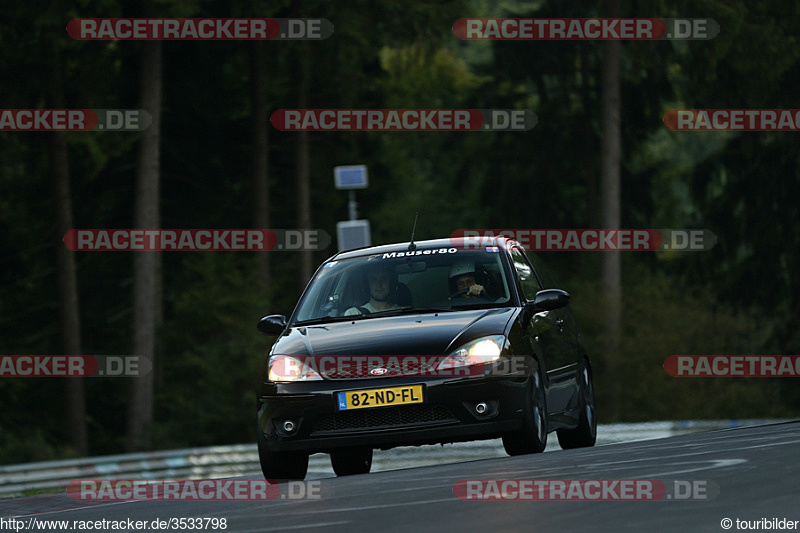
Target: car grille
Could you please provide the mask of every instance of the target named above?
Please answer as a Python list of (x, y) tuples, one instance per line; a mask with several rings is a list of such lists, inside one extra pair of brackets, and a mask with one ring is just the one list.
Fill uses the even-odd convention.
[(456, 422), (458, 421), (448, 408), (437, 405), (414, 405), (357, 410), (352, 412), (341, 412), (321, 416), (313, 433), (376, 429), (396, 427), (403, 427)]
[[(355, 362), (338, 362), (334, 368), (320, 372), (323, 377), (330, 379), (379, 378), (429, 374), (435, 372), (435, 366), (443, 357), (436, 356), (420, 357), (398, 357), (378, 356), (384, 359), (376, 364), (366, 364), (366, 360)], [(370, 372), (376, 369), (384, 373)]]

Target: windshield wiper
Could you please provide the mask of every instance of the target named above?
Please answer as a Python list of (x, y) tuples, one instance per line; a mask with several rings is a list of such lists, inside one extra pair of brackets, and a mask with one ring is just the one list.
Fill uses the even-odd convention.
[(337, 316), (332, 316), (328, 315), (312, 319), (294, 322), (291, 326), (304, 326), (364, 319), (364, 318), (375, 317), (397, 316), (408, 314), (449, 312), (458, 310), (451, 307), (443, 306), (439, 307), (405, 307), (398, 309), (383, 310), (372, 313), (364, 314)]
[(326, 316), (317, 318), (294, 322), (291, 326), (302, 326), (320, 324), (337, 322), (361, 319), (371, 315), (354, 315), (336, 316), (332, 316), (326, 315)]
[(455, 310), (451, 307), (447, 306), (419, 307), (410, 306), (396, 309), (379, 312), (381, 316), (410, 314), (421, 313), (444, 312), (449, 312)]

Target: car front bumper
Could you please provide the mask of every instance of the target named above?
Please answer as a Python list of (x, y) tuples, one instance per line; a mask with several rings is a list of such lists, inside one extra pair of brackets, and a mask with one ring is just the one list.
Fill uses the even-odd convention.
[[(258, 400), (259, 430), (271, 451), (327, 452), (338, 448), (358, 446), (386, 449), (398, 446), (433, 444), (493, 438), (521, 427), (529, 390), (528, 377), (512, 377), (418, 378), (406, 377), (331, 380), (290, 383), (263, 382)], [(350, 391), (402, 386), (423, 385), (423, 403), (343, 410), (338, 409), (337, 393)], [(480, 415), (475, 408), (481, 401), (487, 405), (486, 411)], [(288, 433), (283, 427), (286, 420), (294, 422), (294, 429)]]

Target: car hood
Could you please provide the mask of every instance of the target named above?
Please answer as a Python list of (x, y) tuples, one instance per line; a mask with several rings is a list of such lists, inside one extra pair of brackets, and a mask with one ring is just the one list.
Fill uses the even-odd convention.
[(271, 354), (290, 355), (436, 355), (449, 354), (460, 346), (477, 338), (490, 335), (504, 334), (506, 326), (517, 308), (501, 308), (415, 314), (385, 317), (376, 317), (356, 320), (290, 328), (278, 339), (271, 350)]

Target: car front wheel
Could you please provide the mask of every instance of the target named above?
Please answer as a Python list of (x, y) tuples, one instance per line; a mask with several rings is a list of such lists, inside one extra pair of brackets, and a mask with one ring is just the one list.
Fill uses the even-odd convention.
[(541, 368), (535, 359), (531, 366), (531, 386), (528, 393), (528, 398), (522, 428), (515, 432), (504, 435), (502, 439), (505, 451), (512, 456), (543, 452), (546, 446), (547, 438), (547, 417), (546, 398)]
[(263, 475), (268, 480), (303, 480), (307, 473), (309, 457), (307, 452), (276, 452), (270, 450), (264, 437), (259, 430), (258, 448), (260, 463)]
[(373, 453), (372, 448), (350, 448), (330, 452), (332, 467), (337, 476), (343, 476), (368, 473), (371, 468)]

